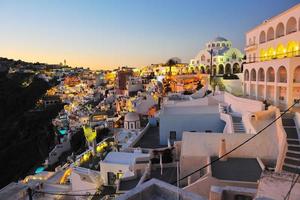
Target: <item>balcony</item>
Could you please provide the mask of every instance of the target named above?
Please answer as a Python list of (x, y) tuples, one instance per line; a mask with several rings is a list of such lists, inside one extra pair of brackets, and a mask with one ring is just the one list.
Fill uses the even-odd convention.
[(245, 52), (250, 51), (256, 50), (258, 46), (258, 44), (254, 43), (247, 45), (244, 50)]

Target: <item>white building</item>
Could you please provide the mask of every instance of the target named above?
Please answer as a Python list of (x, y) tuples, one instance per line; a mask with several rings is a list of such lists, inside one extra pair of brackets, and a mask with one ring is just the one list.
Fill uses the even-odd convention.
[(261, 100), (266, 100), (272, 104), (284, 107), (293, 103), (294, 99), (299, 98), (300, 94), (300, 58), (298, 57), (300, 54), (299, 50), (300, 34), (300, 4), (297, 5), (282, 13), (265, 21), (261, 24), (246, 33), (246, 46), (245, 50), (247, 58), (247, 64), (244, 65), (244, 86), (243, 84), (244, 95)]
[(244, 55), (236, 48), (232, 48), (232, 42), (222, 37), (217, 37), (211, 41), (207, 42), (205, 49), (200, 50), (200, 51), (194, 59), (191, 59), (190, 64), (200, 71), (202, 73), (210, 73), (210, 68), (211, 56), (210, 52), (212, 49), (212, 61), (213, 73), (217, 75), (240, 73), (242, 70), (242, 66)]
[(121, 178), (134, 178), (137, 176), (136, 171), (139, 167), (140, 170), (144, 170), (150, 159), (150, 155), (139, 152), (110, 152), (105, 158), (104, 160), (100, 161), (100, 173), (103, 180), (104, 185), (114, 185), (116, 180)]
[(142, 79), (139, 77), (134, 77), (130, 76), (127, 81), (126, 84), (126, 88), (125, 95), (130, 96), (136, 95), (138, 91), (143, 91), (143, 86)]
[(138, 114), (135, 112), (130, 112), (126, 114), (124, 120), (124, 128), (130, 130), (136, 130), (141, 128), (140, 122), (140, 118)]

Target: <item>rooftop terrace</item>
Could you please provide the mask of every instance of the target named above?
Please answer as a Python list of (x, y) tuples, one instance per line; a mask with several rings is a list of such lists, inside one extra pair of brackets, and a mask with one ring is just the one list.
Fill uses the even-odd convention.
[[(225, 161), (218, 161), (212, 164), (211, 169), (212, 167), (212, 176), (218, 179), (232, 181), (256, 182), (259, 179), (262, 172), (262, 170), (256, 158), (229, 158)], [(216, 157), (211, 157), (212, 161), (218, 158)]]
[(160, 145), (160, 138), (159, 131), (159, 127), (150, 127), (144, 134), (140, 140), (134, 145), (134, 148), (140, 147), (141, 148), (150, 148), (148, 149), (160, 148), (167, 147), (167, 145)]

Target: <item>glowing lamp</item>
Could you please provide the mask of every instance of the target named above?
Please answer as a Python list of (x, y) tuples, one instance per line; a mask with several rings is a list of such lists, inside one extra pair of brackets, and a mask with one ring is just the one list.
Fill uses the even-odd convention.
[(85, 155), (84, 153), (83, 160), (86, 161), (88, 160), (90, 155), (87, 153)]

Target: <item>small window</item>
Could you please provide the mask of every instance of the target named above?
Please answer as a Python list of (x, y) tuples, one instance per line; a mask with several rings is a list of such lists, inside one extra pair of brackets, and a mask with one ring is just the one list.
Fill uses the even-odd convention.
[(235, 60), (237, 56), (236, 53), (233, 53), (232, 55), (232, 59)]
[(133, 129), (134, 129), (134, 123), (130, 123), (130, 128)]
[(201, 57), (201, 61), (205, 61), (205, 56), (203, 54)]
[(176, 140), (176, 131), (170, 131), (170, 140), (174, 140), (172, 141)]

